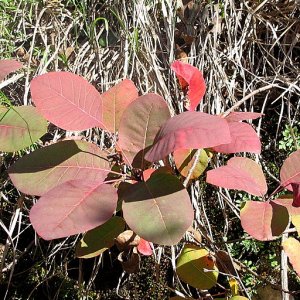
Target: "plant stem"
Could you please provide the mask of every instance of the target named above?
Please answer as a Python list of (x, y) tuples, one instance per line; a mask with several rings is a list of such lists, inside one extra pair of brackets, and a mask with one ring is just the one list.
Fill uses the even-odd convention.
[[(281, 253), (281, 280), (282, 296), (282, 300), (289, 300), (289, 294), (288, 294), (284, 291), (288, 291), (288, 273), (287, 256), (282, 248)], [(288, 237), (288, 233), (284, 233), (282, 236), (282, 244)]]

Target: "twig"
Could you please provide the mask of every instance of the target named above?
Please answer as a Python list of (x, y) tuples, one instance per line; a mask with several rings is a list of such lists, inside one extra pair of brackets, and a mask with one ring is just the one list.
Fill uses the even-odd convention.
[[(287, 256), (283, 249), (281, 251), (281, 278), (282, 296), (282, 300), (289, 300), (289, 295), (284, 291), (288, 291), (288, 271)], [(282, 236), (282, 244), (288, 237), (288, 233), (284, 233)]]
[(257, 94), (263, 91), (268, 90), (275, 87), (278, 87), (278, 85), (274, 84), (270, 84), (266, 86), (265, 86), (251, 92), (251, 93), (244, 97), (236, 103), (223, 114), (223, 117), (225, 117), (229, 115), (229, 114), (235, 110), (245, 102), (252, 97)]
[(20, 79), (20, 78), (24, 77), (24, 75), (22, 72), (21, 74), (17, 74), (11, 77), (3, 82), (0, 83), (0, 90), (8, 85), (12, 83), (14, 83)]
[(194, 160), (193, 164), (188, 173), (186, 178), (185, 179), (183, 183), (184, 186), (186, 187), (194, 171), (199, 160), (199, 159), (202, 149), (198, 149), (195, 154), (194, 156)]

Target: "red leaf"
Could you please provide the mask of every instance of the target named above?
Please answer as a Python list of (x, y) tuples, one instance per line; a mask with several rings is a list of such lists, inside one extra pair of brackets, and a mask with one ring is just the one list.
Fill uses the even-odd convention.
[(52, 123), (59, 127), (64, 129), (77, 131), (84, 130), (94, 127), (102, 127), (102, 99), (99, 93), (94, 86), (89, 83), (83, 78), (77, 75), (67, 72), (51, 72), (37, 77), (32, 80), (30, 86), (32, 98), (39, 112)]
[(126, 79), (121, 82), (110, 89), (101, 95), (103, 102), (103, 106), (102, 117), (105, 128), (107, 130), (114, 133), (118, 130), (120, 122), (121, 117), (123, 113), (129, 104), (138, 97), (138, 93), (136, 88), (134, 84), (131, 80)]
[(161, 96), (152, 93), (139, 97), (128, 106), (123, 115), (120, 123), (118, 147), (119, 147), (126, 162), (136, 168), (144, 168), (146, 163), (144, 157), (145, 152), (152, 144), (156, 135), (160, 128), (170, 117), (170, 113), (167, 104)]
[(263, 202), (253, 201), (247, 201), (244, 207), (242, 208), (240, 218), (241, 216), (241, 224), (244, 230), (250, 235), (256, 239), (261, 241), (274, 240), (284, 232), (287, 227), (289, 223), (289, 215), (286, 207), (279, 205), (272, 201)]
[(236, 122), (245, 120), (249, 120), (256, 119), (264, 115), (262, 113), (248, 112), (232, 112), (226, 117), (225, 117), (228, 122)]
[(146, 256), (151, 256), (153, 252), (152, 247), (153, 249), (153, 244), (141, 238), (139, 244), (137, 248), (140, 253)]
[(182, 89), (185, 89), (188, 85), (189, 89), (188, 94), (188, 98), (190, 101), (190, 106), (187, 110), (194, 111), (197, 106), (200, 102), (205, 94), (206, 88), (205, 82), (202, 73), (196, 68), (189, 64), (184, 63), (178, 60), (172, 63), (171, 68), (176, 74)]
[(44, 194), (32, 208), (30, 212), (30, 220), (34, 228), (43, 239), (48, 240), (60, 238), (90, 230), (106, 222), (111, 217), (115, 210), (117, 202), (117, 191), (113, 187), (102, 182), (98, 182), (77, 180), (62, 183)]
[(249, 124), (238, 122), (228, 122), (231, 138), (232, 139), (231, 143), (217, 146), (212, 148), (215, 151), (221, 153), (227, 153), (225, 154), (232, 153), (242, 152), (261, 153), (261, 145), (260, 140), (255, 131)]
[(41, 195), (56, 186), (64, 182), (77, 179), (95, 181), (103, 181), (110, 172), (110, 167), (109, 162), (105, 159), (106, 155), (94, 144), (83, 141), (76, 141), (70, 140), (68, 141), (62, 141), (57, 143), (37, 150), (29, 154), (24, 156), (9, 168), (9, 176), (16, 187), (25, 194), (37, 195)]
[(221, 187), (231, 189), (242, 190), (256, 196), (262, 196), (266, 194), (267, 190), (267, 185), (265, 177), (261, 168), (256, 162), (248, 158), (240, 157), (233, 157), (228, 161), (227, 166), (223, 166), (207, 172), (207, 176), (206, 181), (211, 184)]
[(298, 183), (291, 183), (293, 190), (293, 201), (292, 205), (295, 207), (300, 207), (300, 184)]
[(291, 191), (292, 191), (292, 188), (291, 183), (299, 183), (300, 181), (300, 150), (296, 150), (298, 151), (293, 152), (284, 162), (282, 167), (280, 171), (281, 185), (287, 189)]
[(146, 181), (152, 176), (156, 174), (161, 174), (159, 173), (168, 174), (173, 174), (173, 171), (171, 167), (165, 166), (164, 167), (160, 167), (157, 169), (152, 168), (144, 170), (143, 173), (143, 180)]
[(150, 176), (157, 170), (153, 168), (149, 168), (151, 169), (147, 169), (143, 171), (143, 180), (146, 181), (150, 178)]
[(152, 162), (162, 159), (172, 152), (178, 149), (192, 149), (213, 147), (221, 144), (225, 144), (231, 141), (228, 123), (225, 119), (218, 116), (215, 116), (200, 112), (184, 112), (170, 119), (163, 125), (155, 138), (153, 146), (145, 155), (145, 159)]
[(8, 60), (0, 60), (0, 81), (2, 81), (8, 74), (17, 70), (23, 67), (22, 63), (19, 62), (15, 60), (6, 59)]

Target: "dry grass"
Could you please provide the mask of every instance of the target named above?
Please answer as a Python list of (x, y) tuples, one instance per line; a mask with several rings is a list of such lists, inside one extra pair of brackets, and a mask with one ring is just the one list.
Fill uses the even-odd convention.
[[(51, 6), (49, 1), (21, 1), (10, 0), (0, 4), (1, 13), (4, 17), (0, 21), (0, 58), (16, 57), (25, 64), (25, 71), (1, 83), (2, 91), (16, 104), (30, 104), (29, 83), (34, 76), (53, 70), (66, 70), (82, 75), (97, 86), (100, 91), (105, 91), (123, 78), (129, 78), (133, 80), (141, 93), (156, 92), (165, 98), (173, 114), (183, 111), (183, 97), (174, 75), (170, 69), (170, 63), (180, 56), (204, 71), (208, 89), (199, 110), (215, 114), (226, 112), (233, 106), (240, 110), (261, 112), (267, 115), (255, 125), (266, 149), (258, 159), (269, 176), (269, 180), (274, 183), (281, 161), (274, 161), (277, 168), (272, 169), (268, 161), (281, 156), (277, 143), (284, 123), (294, 126), (299, 119), (300, 97), (300, 36), (299, 1), (235, 1), (231, 0), (217, 1), (184, 1), (158, 0), (113, 1), (77, 0), (61, 1), (61, 5)], [(74, 268), (78, 277), (71, 284), (77, 281), (76, 293), (83, 299), (89, 295), (96, 300), (95, 284), (102, 259), (95, 260), (89, 277), (85, 277), (83, 263), (74, 259), (72, 249), (77, 239), (70, 238), (63, 241), (46, 243), (36, 238), (28, 220), (28, 211), (32, 204), (32, 199), (24, 197), (14, 190), (4, 171), (15, 157), (1, 155), (4, 159), (1, 169), (0, 224), (0, 273), (6, 285), (6, 299), (35, 299), (40, 294), (49, 299), (61, 299), (61, 292)], [(202, 183), (198, 181), (190, 187), (196, 215), (195, 227), (204, 235), (203, 243), (213, 252), (221, 249), (231, 253), (232, 244), (224, 242), (234, 236), (243, 239), (242, 232), (236, 233), (234, 228), (238, 225), (239, 209), (237, 202), (240, 196), (236, 193), (205, 191)], [(181, 247), (170, 249), (156, 248), (156, 262), (169, 260), (173, 266)], [(260, 282), (270, 282), (280, 287), (280, 273), (275, 271), (269, 276), (259, 276), (252, 274)], [(245, 275), (255, 272), (244, 266), (237, 277), (242, 291), (249, 295), (250, 290), (245, 287)], [(168, 286), (186, 295), (192, 295), (187, 287), (180, 284), (175, 275)], [(32, 280), (31, 290), (21, 291), (17, 289), (23, 273)], [(128, 299), (125, 281), (120, 277), (119, 284), (114, 285), (118, 293)], [(63, 133), (51, 132), (53, 139), (58, 139)], [(26, 266), (29, 270), (19, 270), (18, 265)], [(55, 278), (61, 285), (55, 285), (51, 278)], [(94, 139), (94, 132), (88, 132), (88, 136)], [(183, 3), (190, 3), (182, 8)]]

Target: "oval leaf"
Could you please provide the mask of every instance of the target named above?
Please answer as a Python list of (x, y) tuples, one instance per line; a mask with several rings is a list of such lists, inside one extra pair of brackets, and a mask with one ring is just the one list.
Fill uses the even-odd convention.
[[(153, 246), (153, 244), (145, 240), (141, 238), (138, 247), (137, 245), (138, 252), (146, 256), (151, 256), (153, 252), (152, 248)], [(150, 245), (152, 244), (152, 246)]]
[(289, 259), (289, 260), (297, 274), (300, 278), (300, 262), (299, 258), (300, 252), (300, 242), (294, 238), (290, 237), (289, 238), (285, 240), (282, 244), (284, 251), (287, 255)]
[[(176, 167), (182, 176), (187, 177), (187, 176), (195, 161), (196, 157), (195, 153), (198, 151), (194, 149), (180, 149), (175, 151), (174, 152), (173, 154)], [(201, 148), (201, 152), (198, 160), (190, 178), (191, 179), (195, 179), (197, 178), (204, 172), (208, 165), (209, 158), (205, 150)]]
[(148, 94), (138, 98), (129, 105), (123, 115), (120, 123), (118, 147), (119, 147), (126, 162), (136, 168), (144, 168), (145, 164), (144, 155), (149, 146), (151, 146), (157, 133), (162, 125), (170, 118), (170, 113), (167, 104), (161, 96), (154, 94)]
[(279, 205), (272, 201), (263, 202), (253, 201), (247, 201), (245, 205), (241, 210), (240, 216), (241, 218), (241, 224), (244, 230), (250, 235), (256, 239), (262, 241), (274, 240), (284, 232), (287, 227), (289, 223), (289, 215), (287, 209), (283, 206)]
[(235, 263), (233, 261), (231, 257), (227, 252), (222, 250), (218, 250), (215, 254), (216, 258), (216, 264), (220, 272), (227, 274), (234, 275), (232, 276), (237, 276), (237, 270), (239, 270), (239, 266)]
[(10, 107), (12, 108), (0, 107), (0, 151), (8, 152), (12, 152), (17, 151), (29, 146), (38, 140), (42, 136), (47, 132), (47, 123), (45, 119), (37, 112), (36, 108), (30, 106)]
[(279, 205), (285, 206), (286, 207), (288, 211), (291, 216), (297, 215), (299, 214), (300, 216), (300, 208), (298, 207), (294, 207), (293, 204), (293, 200), (292, 195), (283, 195), (281, 196), (275, 200), (273, 200), (273, 202)]
[(105, 154), (96, 145), (83, 141), (67, 140), (37, 150), (21, 158), (13, 165), (8, 170), (10, 178), (16, 187), (25, 194), (37, 195), (41, 195), (56, 186), (64, 182), (75, 179), (98, 181), (104, 180), (110, 171), (110, 167), (108, 161), (104, 158)]
[(190, 104), (187, 110), (194, 111), (202, 99), (205, 93), (206, 89), (205, 81), (201, 72), (195, 67), (189, 64), (182, 62), (178, 60), (172, 63), (171, 68), (175, 73), (178, 78), (180, 84), (182, 89), (186, 89), (188, 86), (188, 97)]
[(67, 72), (51, 72), (49, 73), (38, 76), (31, 81), (30, 87), (32, 98), (39, 112), (49, 121), (59, 127), (66, 130), (72, 130), (76, 131), (85, 130), (94, 127), (102, 127), (102, 99), (96, 88), (83, 78), (77, 75)]
[(295, 227), (298, 233), (299, 236), (300, 234), (300, 207), (297, 207), (293, 206), (293, 200), (292, 198), (288, 198), (288, 195), (283, 195), (282, 198), (280, 197), (277, 199), (272, 202), (274, 202), (278, 204), (286, 207), (290, 216), (291, 216), (291, 221), (292, 223)]
[(291, 191), (292, 191), (292, 188), (291, 183), (299, 183), (300, 181), (300, 150), (296, 150), (298, 151), (293, 152), (284, 162), (282, 167), (280, 171), (281, 185)]
[(76, 247), (76, 256), (80, 258), (91, 258), (99, 255), (114, 245), (114, 240), (118, 235), (124, 231), (126, 223), (121, 217), (115, 216), (103, 224), (87, 232), (79, 242)]
[(77, 180), (72, 180), (55, 187), (43, 195), (33, 207), (30, 212), (30, 221), (39, 236), (46, 240), (48, 240), (65, 237), (83, 232), (94, 228), (104, 223), (111, 217), (115, 210), (117, 202), (117, 192), (115, 188), (102, 182), (96, 182)]
[(261, 153), (261, 143), (259, 138), (257, 134), (253, 128), (249, 124), (238, 122), (229, 122), (228, 124), (230, 132), (231, 138), (232, 139), (230, 143), (213, 147), (214, 151), (227, 154), (232, 153), (242, 152)]
[(209, 252), (205, 249), (200, 248), (194, 245), (185, 245), (178, 259), (176, 266), (177, 273), (180, 279), (186, 283), (196, 288), (203, 290), (209, 289), (216, 285), (218, 276), (218, 270), (216, 266), (212, 257), (210, 257)]
[(155, 243), (163, 245), (173, 245), (178, 243), (186, 231), (192, 224), (194, 214), (188, 193), (180, 181), (174, 176), (169, 174), (159, 173), (153, 175), (145, 182), (139, 182), (128, 187), (125, 193), (122, 194), (123, 204), (123, 210), (124, 218), (129, 227), (137, 234), (146, 240)]
[(145, 158), (152, 162), (162, 159), (172, 152), (179, 149), (199, 149), (213, 147), (222, 144), (230, 143), (231, 141), (230, 133), (228, 123), (226, 120), (218, 116), (215, 116), (200, 112), (184, 112), (168, 120), (161, 128), (155, 139), (154, 143), (150, 150), (146, 153)]
[(120, 120), (123, 113), (129, 104), (138, 97), (138, 92), (134, 84), (131, 80), (126, 79), (121, 82), (110, 89), (101, 95), (103, 103), (102, 117), (105, 128), (107, 130), (114, 133), (119, 129)]
[(240, 157), (233, 157), (228, 161), (227, 166), (223, 166), (207, 172), (206, 182), (220, 187), (231, 189), (242, 190), (256, 196), (262, 196), (266, 194), (267, 190), (267, 184), (264, 175), (260, 166), (254, 161), (248, 158)]
[(5, 59), (7, 60), (0, 60), (0, 81), (2, 81), (6, 76), (12, 72), (13, 72), (23, 67), (22, 63), (19, 62), (15, 60), (9, 59)]
[(248, 112), (232, 112), (227, 116), (225, 117), (228, 122), (237, 122), (245, 120), (249, 120), (256, 119), (264, 115), (262, 113)]

